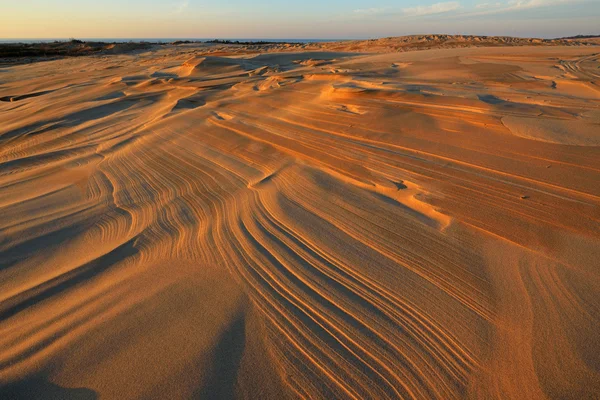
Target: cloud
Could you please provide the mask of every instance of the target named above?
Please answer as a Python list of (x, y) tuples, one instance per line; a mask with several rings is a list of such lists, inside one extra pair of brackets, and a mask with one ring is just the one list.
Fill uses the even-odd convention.
[(419, 6), (402, 9), (404, 16), (423, 16), (428, 15), (445, 13), (456, 10), (460, 8), (460, 3), (456, 1), (452, 1), (448, 2), (443, 2), (437, 3), (427, 6)]
[(355, 9), (350, 15), (346, 14), (343, 18), (354, 20), (371, 19), (390, 19), (405, 18), (426, 17), (432, 15), (445, 14), (445, 17), (456, 18), (482, 16), (521, 11), (538, 8), (589, 1), (591, 0), (504, 0), (500, 1), (495, 0), (485, 2), (477, 3), (470, 7), (463, 7), (459, 1), (454, 1), (440, 2), (429, 5), (420, 5), (401, 9), (390, 7), (384, 8), (376, 7), (359, 9)]
[(354, 10), (354, 13), (360, 15), (374, 15), (383, 13), (386, 10), (383, 8), (369, 8), (367, 9), (358, 9)]
[(508, 1), (508, 5), (507, 9), (514, 9), (514, 10), (535, 8), (540, 7), (570, 2), (566, 0), (512, 0)]
[(189, 0), (185, 0), (183, 1), (177, 5), (173, 11), (174, 14), (179, 14), (183, 12), (189, 5)]
[(352, 12), (354, 17), (415, 17), (446, 13), (462, 8), (458, 1), (450, 1), (448, 2), (441, 2), (425, 6), (417, 6), (400, 9), (394, 8), (376, 8), (378, 7), (360, 9), (356, 9)]
[(582, 2), (587, 0), (509, 0), (505, 2), (487, 3), (483, 3), (476, 5), (476, 11), (460, 15), (463, 16), (478, 16), (503, 13), (515, 11), (519, 11), (551, 6), (555, 6), (565, 4), (572, 4), (578, 2)]
[(504, 3), (498, 2), (494, 3), (481, 3), (476, 5), (475, 8), (478, 9), (486, 9), (497, 8), (502, 7)]

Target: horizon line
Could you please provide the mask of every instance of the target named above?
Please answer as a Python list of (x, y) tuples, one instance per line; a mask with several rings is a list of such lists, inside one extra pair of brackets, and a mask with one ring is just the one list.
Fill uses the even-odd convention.
[(530, 36), (506, 35), (492, 35), (480, 34), (458, 33), (413, 33), (409, 34), (354, 37), (293, 37), (286, 38), (282, 37), (181, 37), (79, 37), (0, 37), (0, 41), (17, 40), (85, 40), (200, 40), (204, 41), (211, 40), (299, 40), (320, 40), (324, 41), (328, 40), (335, 41), (360, 40), (366, 40), (413, 36), (430, 35), (464, 36), (483, 37), (505, 37), (520, 38), (543, 39), (553, 39), (572, 38), (580, 36), (585, 37), (600, 37), (600, 34), (585, 34), (581, 33), (557, 37)]

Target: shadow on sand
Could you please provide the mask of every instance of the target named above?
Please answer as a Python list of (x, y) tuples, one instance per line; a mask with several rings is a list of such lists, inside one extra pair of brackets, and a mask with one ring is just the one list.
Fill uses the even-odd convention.
[(0, 398), (4, 400), (94, 400), (99, 398), (96, 392), (90, 389), (84, 388), (68, 388), (60, 386), (48, 381), (46, 378), (38, 376), (36, 377), (30, 377), (20, 381), (4, 386), (0, 386)]
[(235, 387), (239, 369), (245, 346), (246, 327), (245, 318), (245, 313), (241, 312), (240, 314), (230, 326), (221, 336), (214, 350), (212, 367), (203, 386), (199, 388), (194, 394), (193, 399), (212, 400), (222, 400), (235, 398)]

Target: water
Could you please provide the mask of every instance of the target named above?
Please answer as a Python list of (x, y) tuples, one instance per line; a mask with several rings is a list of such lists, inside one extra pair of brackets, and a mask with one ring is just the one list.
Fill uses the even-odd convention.
[[(340, 41), (340, 39), (282, 39), (260, 38), (77, 38), (78, 40), (89, 41), (115, 43), (139, 42), (168, 43), (176, 41), (191, 41), (204, 42), (217, 39), (224, 40), (246, 42), (258, 42), (262, 41), (275, 42), (302, 43), (313, 43), (333, 41)], [(18, 39), (0, 39), (0, 43), (44, 43), (58, 41), (69, 41), (69, 38), (34, 38)]]

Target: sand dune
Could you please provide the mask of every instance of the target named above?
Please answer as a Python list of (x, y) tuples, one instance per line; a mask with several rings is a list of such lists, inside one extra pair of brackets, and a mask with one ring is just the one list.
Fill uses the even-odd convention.
[[(244, 42), (212, 41), (202, 45), (209, 47), (209, 51), (226, 55), (234, 53), (243, 53), (273, 51), (279, 52), (324, 51), (379, 53), (402, 52), (420, 50), (477, 47), (537, 46), (594, 46), (600, 43), (599, 38), (568, 38), (548, 39), (495, 36), (454, 35), (442, 34), (426, 34), (422, 35), (409, 35), (366, 40), (350, 40), (334, 42), (314, 42), (310, 43), (296, 42)], [(184, 48), (191, 46), (197, 47), (198, 43), (178, 41), (172, 44), (180, 45)]]
[(596, 47), (519, 47), (447, 49), (370, 55), (332, 51), (216, 54), (192, 47), (165, 46), (142, 54), (71, 58), (0, 69), (0, 398), (236, 398), (593, 399), (600, 393), (600, 122), (599, 52)]

